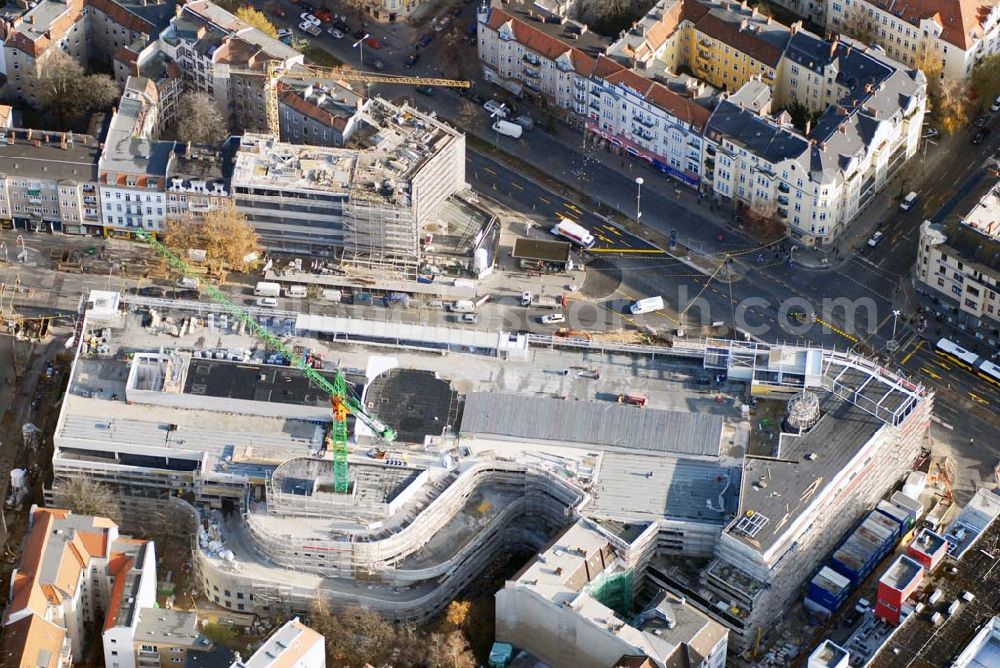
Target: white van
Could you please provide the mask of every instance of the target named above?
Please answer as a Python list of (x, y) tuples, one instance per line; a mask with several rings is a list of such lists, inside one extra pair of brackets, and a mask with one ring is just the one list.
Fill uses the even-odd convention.
[(190, 277), (185, 276), (177, 281), (177, 286), (190, 289), (196, 289), (200, 286), (200, 282), (198, 278)]
[(285, 292), (285, 296), (289, 298), (303, 298), (307, 296), (307, 290), (306, 286), (302, 285), (291, 285), (286, 288)]
[(899, 208), (904, 211), (908, 211), (915, 203), (917, 199), (917, 193), (912, 191), (900, 202)]
[(662, 296), (653, 296), (634, 302), (630, 307), (630, 312), (634, 315), (638, 315), (661, 310), (664, 308), (664, 301)]
[(475, 303), (470, 300), (457, 300), (450, 305), (451, 311), (457, 313), (471, 313), (475, 312)]

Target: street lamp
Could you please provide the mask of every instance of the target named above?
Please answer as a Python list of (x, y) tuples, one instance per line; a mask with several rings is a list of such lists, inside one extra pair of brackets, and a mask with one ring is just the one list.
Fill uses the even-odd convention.
[(635, 182), (637, 185), (637, 217), (636, 215), (637, 222), (641, 217), (641, 188), (645, 180), (641, 177), (636, 177)]
[(364, 66), (363, 53), (363, 49), (364, 41), (370, 37), (370, 33), (366, 33), (365, 35), (352, 45), (352, 48), (359, 48), (360, 59), (362, 66)]
[(502, 117), (506, 109), (506, 104), (502, 102), (497, 109), (490, 114), (490, 119), (496, 119), (493, 125), (495, 132), (495, 152), (499, 153), (499, 126), (498, 122)]
[(887, 350), (891, 353), (898, 349), (899, 345), (896, 339), (897, 320), (902, 311), (899, 310), (892, 310), (893, 319), (893, 323), (891, 339), (887, 342), (886, 346)]

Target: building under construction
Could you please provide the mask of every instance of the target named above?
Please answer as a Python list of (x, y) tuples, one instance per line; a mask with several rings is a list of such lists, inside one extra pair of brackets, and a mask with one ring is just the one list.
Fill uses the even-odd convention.
[(366, 102), (358, 113), (359, 121), (348, 149), (285, 143), (270, 135), (245, 134), (235, 160), (232, 188), (236, 204), (258, 231), (265, 246), (274, 251), (340, 258), (347, 265), (376, 269), (401, 270), (415, 274), (421, 258), (420, 231), (433, 222), (446, 199), (465, 189), (465, 135), (433, 117), (405, 104), (398, 106), (377, 97)]
[[(128, 499), (170, 494), (192, 498), (202, 521), (194, 557), (204, 595), (222, 608), (270, 617), (305, 610), (320, 596), (336, 607), (363, 604), (395, 619), (425, 620), (439, 612), (493, 561), (517, 548), (550, 551), (566, 570), (553, 578), (518, 577), (507, 599), (500, 639), (531, 649), (539, 656), (558, 656), (558, 634), (544, 626), (574, 614), (606, 621), (605, 631), (588, 635), (588, 642), (613, 644), (601, 652), (666, 657), (673, 651), (656, 639), (666, 634), (718, 661), (718, 624), (728, 628), (736, 646), (744, 646), (790, 602), (833, 542), (909, 469), (926, 429), (933, 394), (861, 357), (832, 351), (710, 340), (659, 348), (552, 339), (446, 327), (379, 323), (251, 308), (256, 321), (310, 358), (322, 374), (342, 373), (366, 410), (399, 431), (399, 442), (386, 445), (358, 420), (349, 449), (349, 493), (335, 493), (332, 460), (324, 441), (331, 422), (329, 400), (286, 360), (247, 334), (242, 323), (214, 304), (127, 297), (95, 294), (81, 323), (72, 375), (54, 435), (55, 483), (48, 498), (59, 500), (61, 479), (82, 474), (112, 484)], [(750, 395), (795, 396), (773, 454), (752, 454)], [(663, 589), (672, 592), (690, 626), (656, 628), (663, 611), (631, 618)], [(545, 589), (550, 585), (595, 597), (570, 596), (583, 607), (545, 613), (563, 597)], [(604, 399), (641, 386), (648, 401), (643, 409)], [(699, 579), (682, 581), (670, 568), (677, 563), (702, 564)], [(708, 371), (716, 380), (710, 389), (695, 381)], [(565, 532), (584, 519), (585, 531)], [(586, 578), (571, 577), (586, 562)], [(583, 550), (583, 561), (562, 557)]]

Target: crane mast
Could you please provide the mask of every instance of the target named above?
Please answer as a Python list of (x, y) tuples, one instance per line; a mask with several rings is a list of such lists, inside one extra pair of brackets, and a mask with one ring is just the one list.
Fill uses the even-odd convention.
[[(303, 355), (294, 352), (278, 338), (258, 323), (254, 317), (215, 287), (206, 283), (203, 288), (213, 301), (224, 307), (231, 315), (243, 323), (252, 334), (266, 344), (268, 348), (282, 354), (312, 382), (330, 397), (332, 409), (332, 426), (326, 441), (333, 457), (334, 490), (337, 494), (349, 492), (348, 445), (347, 415), (352, 414), (376, 434), (381, 440), (391, 443), (397, 438), (395, 431), (376, 417), (368, 413), (358, 399), (349, 391), (347, 381), (338, 369), (332, 382), (312, 367)], [(139, 228), (136, 232), (136, 236), (151, 246), (174, 268), (186, 276), (195, 277), (189, 266), (180, 258), (152, 236), (147, 230)]]

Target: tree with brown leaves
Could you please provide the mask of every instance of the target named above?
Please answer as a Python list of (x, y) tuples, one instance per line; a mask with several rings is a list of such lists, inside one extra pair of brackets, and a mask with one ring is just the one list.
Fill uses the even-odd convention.
[(211, 271), (221, 274), (233, 270), (247, 270), (254, 260), (249, 258), (254, 254), (260, 255), (261, 249), (259, 237), (244, 215), (233, 206), (211, 211), (199, 216), (187, 215), (167, 220), (164, 244), (176, 254), (185, 257), (190, 249), (206, 250), (206, 261)]

